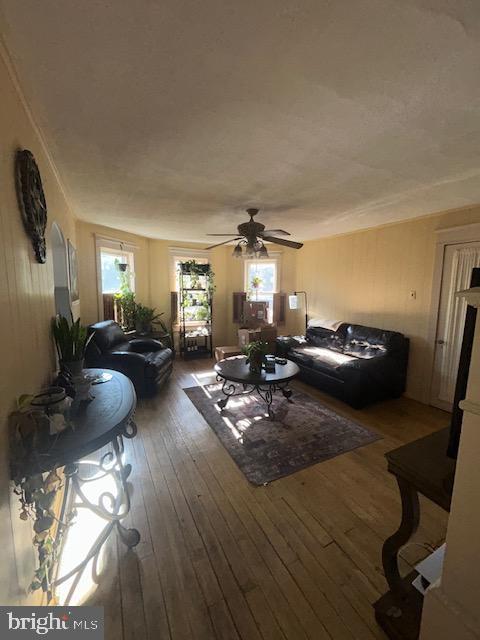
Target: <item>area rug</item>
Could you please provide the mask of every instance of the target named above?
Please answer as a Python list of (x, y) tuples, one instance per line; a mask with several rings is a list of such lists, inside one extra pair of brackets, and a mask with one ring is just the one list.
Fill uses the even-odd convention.
[(272, 406), (275, 417), (273, 421), (267, 417), (265, 403), (255, 394), (230, 399), (226, 408), (222, 412), (215, 403), (223, 397), (220, 384), (210, 384), (205, 386), (197, 386), (184, 389), (189, 398), (215, 433), (248, 480), (255, 485), (263, 485), (315, 464), (332, 458), (380, 439), (380, 436), (357, 423), (336, 413), (313, 398), (294, 389), (290, 403), (279, 393), (275, 394)]

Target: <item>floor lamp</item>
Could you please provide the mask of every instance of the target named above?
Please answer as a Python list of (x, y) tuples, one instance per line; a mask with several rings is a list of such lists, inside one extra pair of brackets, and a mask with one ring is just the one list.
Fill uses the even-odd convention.
[(298, 301), (298, 295), (303, 294), (305, 298), (305, 332), (308, 327), (308, 316), (307, 299), (307, 295), (306, 291), (294, 291), (293, 295), (289, 295), (289, 307), (291, 310), (295, 310), (299, 308)]

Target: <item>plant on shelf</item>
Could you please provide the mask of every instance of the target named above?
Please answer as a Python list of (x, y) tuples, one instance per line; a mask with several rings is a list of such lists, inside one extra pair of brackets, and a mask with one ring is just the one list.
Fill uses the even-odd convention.
[(209, 311), (207, 307), (203, 306), (199, 306), (196, 313), (197, 319), (199, 321), (208, 321), (209, 319)]
[(242, 351), (247, 357), (246, 361), (252, 373), (260, 373), (267, 354), (269, 349), (268, 343), (263, 341), (252, 341), (243, 347)]
[(186, 309), (196, 305), (194, 303), (192, 294), (190, 292), (186, 294), (185, 295), (181, 305)]
[(202, 287), (200, 281), (199, 275), (195, 273), (192, 273), (190, 277), (190, 285), (192, 289), (201, 289)]
[(73, 377), (81, 375), (84, 363), (85, 352), (88, 345), (94, 334), (87, 337), (87, 329), (80, 324), (80, 318), (73, 322), (68, 320), (63, 316), (57, 315), (52, 321), (52, 332), (60, 364), (62, 369), (67, 368)]
[(207, 275), (210, 268), (210, 264), (199, 264), (194, 260), (190, 260), (185, 262), (181, 263), (181, 269), (184, 274), (188, 274), (200, 276)]
[(180, 271), (184, 274), (190, 274), (191, 278), (192, 288), (205, 288), (200, 286), (199, 276), (206, 276), (206, 287), (211, 294), (213, 294), (215, 290), (214, 279), (215, 275), (210, 264), (199, 264), (194, 260), (190, 260), (180, 264)]

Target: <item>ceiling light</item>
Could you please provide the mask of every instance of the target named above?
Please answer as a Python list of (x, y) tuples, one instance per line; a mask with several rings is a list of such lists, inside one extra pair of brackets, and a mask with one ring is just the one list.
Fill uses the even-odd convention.
[(232, 256), (236, 258), (241, 258), (242, 256), (242, 249), (240, 244), (237, 244), (234, 249), (232, 253)]
[(258, 257), (261, 259), (268, 259), (269, 257), (268, 252), (266, 247), (262, 243), (262, 245), (258, 252)]

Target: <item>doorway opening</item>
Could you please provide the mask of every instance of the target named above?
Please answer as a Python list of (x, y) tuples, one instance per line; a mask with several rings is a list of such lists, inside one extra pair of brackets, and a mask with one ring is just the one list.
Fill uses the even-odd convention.
[(54, 222), (52, 225), (51, 236), (52, 258), (53, 262), (54, 282), (55, 313), (70, 319), (72, 316), (70, 301), (69, 280), (67, 254), (67, 246), (62, 231), (58, 224)]
[(473, 268), (480, 267), (480, 241), (472, 241), (462, 243), (448, 244), (444, 247), (437, 329), (435, 340), (433, 372), (430, 403), (437, 407), (448, 411), (452, 410), (466, 314), (467, 304), (465, 300), (455, 296), (457, 292), (466, 289), (470, 286)]

